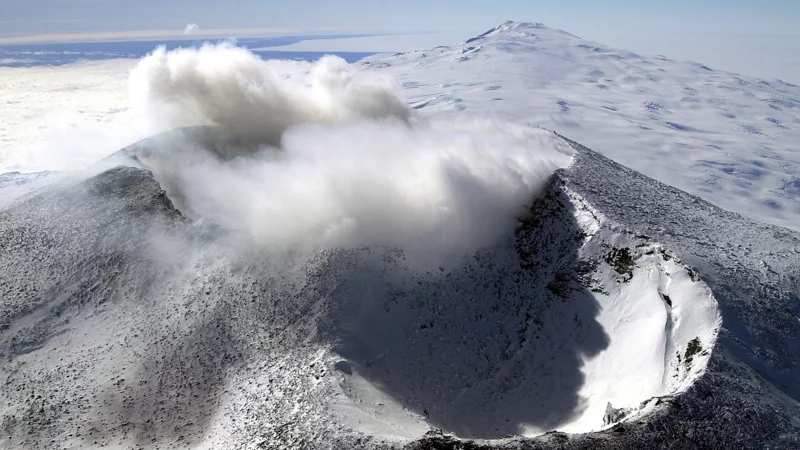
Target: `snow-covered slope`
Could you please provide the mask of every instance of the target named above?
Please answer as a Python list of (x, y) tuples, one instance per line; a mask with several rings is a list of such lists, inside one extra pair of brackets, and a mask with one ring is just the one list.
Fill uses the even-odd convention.
[[(797, 269), (800, 264), (800, 236), (788, 230), (754, 223), (628, 170), (572, 142), (578, 152), (570, 169), (559, 171), (508, 239), (447, 269), (421, 270), (408, 262), (402, 250), (389, 248), (333, 249), (293, 259), (265, 253), (234, 234), (181, 218), (148, 170), (119, 166), (85, 181), (64, 180), (40, 193), (21, 197), (0, 213), (3, 283), (2, 443), (7, 446), (38, 447), (57, 442), (60, 447), (251, 448), (456, 448), (453, 434), (478, 439), (491, 448), (599, 448), (626, 445), (717, 445), (783, 447), (797, 445), (798, 416)], [(557, 433), (530, 439), (500, 439), (509, 436), (534, 436), (553, 429), (581, 434), (615, 425), (612, 430), (571, 436)], [(126, 154), (140, 155), (141, 145)]]
[(701, 64), (640, 55), (607, 47), (540, 24), (508, 22), (462, 44), (366, 60), (363, 65), (394, 75), (402, 84), (404, 97), (423, 113), (477, 114), (533, 124), (560, 132), (623, 164), (663, 182), (700, 196), (714, 204), (752, 218), (800, 230), (800, 87), (777, 80), (767, 81), (716, 70)]
[[(402, 55), (364, 65), (392, 69), (431, 60), (430, 67), (407, 66), (403, 76), (451, 77), (469, 88), (413, 104), (424, 114), (442, 113), (431, 121), (408, 113), (381, 83), (365, 91), (349, 68), (329, 59), (320, 85), (290, 84), (300, 103), (271, 95), (288, 86), (244, 52), (233, 51), (248, 70), (210, 71), (225, 80), (217, 98), (197, 87), (210, 79), (202, 69), (162, 87), (175, 111), (187, 100), (218, 127), (183, 129), (135, 144), (81, 173), (65, 176), (5, 174), (0, 186), (0, 264), (0, 447), (21, 448), (573, 448), (800, 448), (800, 233), (755, 222), (647, 177), (552, 132), (487, 122), (447, 122), (447, 115), (472, 111), (516, 120), (514, 108), (537, 107), (518, 93), (543, 81), (556, 84), (575, 75), (561, 63), (525, 68), (539, 52), (555, 61), (579, 51), (623, 65), (634, 56), (608, 57), (611, 51), (587, 49), (576, 37), (536, 25), (508, 23), (467, 44), (475, 49), (440, 49), (439, 56)], [(243, 110), (256, 133), (269, 120), (268, 148), (235, 140)], [(506, 110), (478, 96), (510, 92)], [(495, 59), (505, 84), (466, 86), (493, 78)], [(151, 61), (159, 74), (173, 66), (164, 53)], [(668, 125), (667, 137), (682, 133), (704, 140), (702, 133)], [(670, 112), (648, 104), (651, 124)], [(218, 109), (230, 96), (249, 109)], [(206, 51), (223, 63), (229, 47)], [(440, 266), (426, 257), (444, 255)], [(397, 114), (382, 114), (381, 103)]]
[(486, 439), (519, 435), (534, 436), (556, 429), (572, 432), (595, 431), (620, 419), (604, 421), (608, 407), (635, 411), (650, 399), (685, 390), (703, 370), (718, 331), (719, 318), (715, 300), (709, 289), (657, 244), (608, 228), (601, 216), (573, 192), (553, 190), (533, 206), (531, 218), (518, 227), (514, 247), (487, 250), (455, 272), (417, 273), (398, 263), (351, 254), (347, 263), (355, 268), (329, 298), (334, 307), (335, 352), (344, 357), (339, 381), (350, 402), (339, 403), (350, 424), (367, 423), (361, 430), (390, 436), (419, 437), (421, 421), (464, 437)]

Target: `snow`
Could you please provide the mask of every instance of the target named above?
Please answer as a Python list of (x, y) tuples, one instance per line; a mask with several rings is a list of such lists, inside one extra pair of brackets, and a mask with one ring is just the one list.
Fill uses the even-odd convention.
[[(695, 446), (789, 448), (797, 446), (800, 412), (798, 316), (800, 233), (740, 217), (619, 165), (570, 140), (527, 125), (547, 126), (587, 141), (617, 159), (692, 191), (699, 182), (691, 176), (731, 167), (706, 145), (722, 145), (740, 165), (751, 145), (766, 148), (795, 176), (790, 153), (794, 99), (777, 104), (746, 95), (797, 89), (776, 81), (766, 85), (742, 78), (730, 91), (721, 86), (732, 76), (692, 64), (619, 52), (537, 24), (506, 23), (463, 45), (364, 62), (365, 69), (399, 75), (406, 98), (420, 115), (407, 122), (305, 124), (283, 129), (299, 149), (320, 148), (301, 156), (314, 175), (304, 179), (289, 159), (262, 152), (216, 153), (219, 142), (194, 129), (148, 139), (73, 177), (7, 174), (0, 178), (3, 200), (0, 212), (0, 352), (1, 446), (34, 448), (48, 445), (173, 448), (421, 448), (468, 437), (489, 448), (567, 445), (583, 448)], [(262, 198), (282, 200), (281, 175), (307, 187), (322, 180), (327, 187), (369, 172), (356, 190), (370, 195), (335, 197), (337, 207), (351, 222), (322, 214), (321, 223), (364, 223), (342, 243), (304, 230), (311, 245), (283, 249), (267, 248), (245, 224), (270, 224), (270, 214), (226, 222), (211, 213)], [(400, 203), (379, 201), (395, 194), (412, 199), (431, 173), (403, 169), (416, 154), (436, 153), (442, 124), (459, 152), (445, 153), (435, 166), (452, 204), (474, 214), (427, 222)], [(537, 194), (527, 213), (511, 207), (492, 211), (468, 194), (487, 180), (525, 178), (491, 150), (507, 146), (515, 156), (524, 144), (559, 156), (557, 165), (531, 163), (524, 201)], [(419, 263), (406, 248), (427, 225), (435, 236), (470, 229), (459, 257), (439, 267)], [(696, 191), (714, 202), (754, 215), (762, 213), (734, 190), (742, 173), (724, 169), (713, 189)], [(751, 111), (769, 108), (784, 134), (768, 136), (740, 117), (709, 118), (734, 103)], [(767, 195), (779, 175), (764, 161), (750, 181), (748, 195)], [(689, 83), (701, 99), (689, 108), (662, 92)], [(306, 196), (277, 212), (318, 214), (317, 197)], [(784, 197), (761, 219), (778, 223), (795, 215)], [(393, 151), (387, 168), (367, 150), (411, 147), (407, 153)], [(263, 174), (271, 182), (236, 184), (243, 173)], [(459, 121), (469, 115), (489, 116), (517, 124)], [(686, 139), (683, 153), (665, 152), (661, 143)], [(492, 240), (469, 227), (475, 225), (492, 225)], [(397, 241), (390, 225), (405, 223), (403, 240)], [(273, 110), (266, 101), (253, 106)]]
[[(535, 436), (554, 429), (581, 432), (604, 429), (608, 405), (625, 410), (617, 420), (642, 414), (650, 398), (681, 393), (703, 372), (709, 354), (697, 355), (690, 364), (675, 360), (686, 351), (690, 339), (699, 338), (703, 350), (713, 348), (718, 329), (717, 304), (704, 283), (685, 275), (688, 269), (654, 243), (632, 235), (605, 218), (576, 192), (550, 187), (520, 231), (447, 269), (422, 269), (397, 248), (330, 249), (286, 260), (235, 234), (207, 232), (198, 224), (171, 222), (176, 217), (149, 173), (130, 168), (107, 171), (85, 182), (67, 179), (34, 197), (22, 198), (3, 212), (3, 223), (34, 235), (66, 236), (66, 247), (10, 234), (6, 273), (25, 273), (47, 254), (65, 278), (51, 279), (47, 272), (28, 280), (12, 275), (5, 306), (10, 326), (3, 333), (3, 350), (13, 363), (3, 368), (12, 386), (27, 386), (24, 391), (6, 391), (14, 399), (2, 413), (9, 418), (32, 414), (17, 396), (31, 392), (49, 399), (40, 425), (11, 429), (24, 433), (66, 435), (65, 445), (158, 442), (160, 447), (191, 445), (213, 449), (227, 442), (289, 443), (357, 432), (400, 445), (435, 428), (470, 438), (497, 440), (510, 435)], [(14, 285), (29, 282), (31, 290), (20, 296)], [(675, 298), (669, 313), (661, 293)], [(616, 258), (620, 249), (627, 249), (631, 261)], [(65, 369), (80, 380), (62, 379)], [(79, 427), (73, 429), (66, 418), (77, 418)], [(100, 276), (95, 260), (104, 261)], [(45, 356), (59, 354), (57, 364)], [(124, 230), (124, 239), (109, 230)]]
[[(638, 54), (598, 44), (540, 24), (507, 23), (462, 44), (389, 56), (375, 56), (363, 62), (365, 68), (396, 77), (404, 98), (421, 113), (488, 116), (552, 129), (656, 179), (751, 218), (795, 229), (800, 221), (800, 195), (794, 186), (800, 174), (795, 143), (800, 136), (800, 87), (777, 80), (763, 80), (709, 68), (701, 64)], [(75, 170), (155, 131), (130, 112), (124, 84), (133, 60), (114, 60), (78, 64), (59, 68), (2, 69), (2, 78), (12, 81), (0, 87), (0, 98), (10, 102), (0, 123), (13, 124), (0, 131), (0, 171)], [(86, 142), (107, 142), (100, 147)]]
[(376, 56), (362, 62), (367, 68), (396, 76), (409, 103), (424, 114), (472, 114), (531, 124), (554, 130), (646, 175), (699, 196), (719, 206), (758, 220), (796, 229), (800, 223), (800, 198), (784, 187), (800, 176), (800, 160), (795, 146), (800, 136), (800, 87), (777, 80), (763, 80), (709, 68), (701, 64), (636, 54), (578, 38), (568, 33), (539, 24), (507, 23), (464, 43), (383, 58)]
[[(335, 394), (333, 409), (339, 421), (344, 425), (361, 431), (368, 435), (376, 435), (400, 441), (417, 438), (428, 432), (430, 428), (423, 415), (406, 410), (397, 400), (383, 392), (350, 368), (349, 373), (345, 372), (337, 374), (340, 378), (340, 391)], [(340, 361), (337, 367), (351, 367), (347, 362)]]
[(0, 199), (0, 209), (4, 208), (11, 204), (17, 199), (35, 191), (49, 184), (60, 176), (55, 172), (42, 172), (29, 174), (25, 174), (17, 172), (11, 172), (0, 175), (0, 192), (2, 192)]
[[(606, 262), (592, 273), (592, 293), (570, 294), (555, 304), (531, 285), (528, 300), (542, 309), (534, 321), (540, 328), (528, 337), (536, 342), (530, 349), (523, 346), (509, 362), (500, 361), (490, 377), (473, 381), (475, 372), (481, 373), (481, 361), (472, 359), (469, 353), (461, 353), (463, 337), (444, 347), (457, 354), (458, 365), (448, 365), (448, 356), (434, 356), (439, 364), (446, 364), (450, 378), (433, 382), (438, 387), (407, 385), (412, 370), (424, 381), (437, 376), (438, 369), (429, 361), (420, 366), (413, 361), (420, 354), (434, 354), (441, 341), (450, 342), (453, 337), (434, 330), (443, 325), (423, 325), (425, 332), (411, 331), (420, 320), (410, 320), (415, 314), (401, 304), (391, 306), (390, 316), (382, 317), (383, 311), (361, 311), (355, 321), (370, 329), (356, 331), (362, 341), (377, 349), (358, 365), (359, 355), (344, 351), (351, 360), (339, 374), (341, 389), (352, 402), (338, 405), (345, 422), (366, 433), (387, 436), (408, 436), (407, 428), (419, 430), (419, 408), (407, 408), (417, 400), (427, 405), (423, 410), (434, 424), (463, 437), (480, 438), (503, 437), (486, 425), (497, 426), (493, 418), (475, 414), (480, 411), (494, 411), (498, 417), (529, 418), (533, 423), (522, 421), (506, 430), (510, 435), (537, 436), (551, 430), (550, 425), (569, 433), (582, 433), (601, 429), (614, 424), (602, 422), (608, 404), (629, 410), (628, 415), (638, 412), (651, 398), (677, 394), (686, 390), (703, 371), (711, 352), (694, 355), (689, 363), (684, 358), (690, 341), (697, 339), (701, 349), (713, 349), (721, 319), (712, 293), (704, 283), (690, 279), (687, 269), (659, 245), (610, 230), (598, 220), (582, 220), (592, 208), (576, 194), (568, 192), (579, 232), (589, 237), (580, 250), (580, 261), (605, 261), (610, 248), (630, 248), (635, 261), (630, 276), (620, 274)], [(576, 346), (596, 332), (607, 345), (594, 355), (590, 350), (581, 359), (582, 385), (578, 393), (580, 402), (573, 417), (564, 417), (546, 425), (536, 425), (528, 410), (547, 416), (559, 409), (558, 403), (566, 401), (568, 388), (555, 375), (569, 372), (570, 357), (563, 356), (564, 349)], [(458, 317), (471, 314), (470, 296), (450, 299), (445, 288), (434, 301), (439, 309), (460, 303), (460, 315), (449, 314), (450, 327), (471, 319)], [(586, 301), (599, 307), (595, 318), (575, 305)], [(568, 231), (571, 225), (554, 220), (541, 227)], [(487, 345), (495, 338), (473, 327), (471, 332)], [(401, 406), (380, 390), (395, 390), (395, 396), (404, 399)], [(370, 288), (371, 295), (381, 298), (386, 288)], [(449, 400), (445, 391), (450, 386), (460, 386)], [(558, 250), (540, 248), (539, 259), (548, 260), (542, 253)], [(558, 262), (567, 266), (569, 260), (562, 255)], [(513, 266), (501, 270), (515, 274)], [(401, 395), (396, 390), (400, 383), (404, 384)], [(444, 396), (440, 405), (434, 399)], [(462, 292), (460, 283), (453, 290)], [(406, 342), (409, 331), (414, 338)], [(467, 292), (481, 289), (476, 285)], [(372, 324), (383, 324), (373, 330)]]
[(698, 338), (701, 348), (708, 349), (714, 346), (721, 319), (710, 289), (702, 283), (691, 281), (685, 267), (675, 263), (661, 247), (649, 245), (643, 248), (645, 253), (637, 264), (630, 284), (597, 296), (601, 309), (597, 319), (609, 336), (611, 343), (609, 349), (594, 358), (587, 359), (583, 369), (588, 377), (580, 392), (589, 405), (583, 415), (573, 423), (560, 428), (567, 432), (582, 432), (598, 429), (597, 418), (602, 416), (606, 402), (616, 408), (632, 408), (638, 406), (643, 400), (683, 392), (703, 371), (711, 353), (695, 356), (690, 366), (684, 366), (684, 353), (690, 341)]

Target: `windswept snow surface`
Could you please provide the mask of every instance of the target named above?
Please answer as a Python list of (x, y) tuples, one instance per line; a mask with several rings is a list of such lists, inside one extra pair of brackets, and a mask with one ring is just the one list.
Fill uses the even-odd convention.
[[(796, 143), (800, 140), (800, 87), (777, 80), (764, 80), (713, 69), (702, 64), (636, 54), (589, 41), (543, 25), (508, 22), (462, 44), (383, 57), (374, 56), (363, 62), (363, 67), (393, 76), (401, 82), (404, 99), (424, 114), (445, 113), (491, 117), (553, 129), (647, 175), (751, 218), (796, 229), (800, 220), (800, 168)], [(132, 60), (82, 62), (74, 65), (28, 69), (2, 68), (2, 77), (9, 81), (0, 87), (0, 100), (7, 99), (9, 105), (0, 114), (0, 168), (17, 171), (76, 170), (132, 141), (165, 130), (150, 125), (131, 108), (123, 88)], [(281, 66), (281, 73), (308, 70), (292, 63)], [(99, 147), (86, 142), (104, 142)]]
[[(313, 65), (264, 63), (245, 51), (227, 46), (151, 54), (133, 73), (133, 90), (151, 115), (169, 125), (200, 125), (149, 138), (73, 176), (6, 174), (0, 180), (5, 199), (0, 207), (0, 377), (0, 447), (287, 448), (459, 448), (459, 438), (476, 438), (475, 448), (797, 447), (800, 411), (799, 285), (800, 235), (790, 230), (750, 221), (617, 164), (560, 135), (530, 126), (545, 124), (515, 116), (523, 107), (535, 112), (541, 100), (518, 94), (565, 88), (581, 69), (572, 54), (620, 70), (606, 88), (638, 91), (648, 77), (623, 84), (630, 71), (661, 61), (667, 69), (714, 71), (594, 48), (570, 35), (536, 25), (507, 23), (461, 46), (366, 62), (366, 68), (401, 70), (407, 92), (427, 92), (408, 110), (381, 73), (360, 72), (332, 57)], [(643, 103), (653, 136), (716, 136), (663, 115), (679, 107), (649, 99)], [(559, 114), (576, 114), (598, 129), (602, 121), (572, 99), (557, 104)], [(454, 80), (427, 84), (437, 71)], [(790, 114), (792, 103), (771, 109)], [(505, 83), (479, 84), (502, 75)], [(618, 139), (634, 136), (624, 125)]]
[(554, 130), (642, 173), (751, 218), (800, 230), (800, 87), (777, 80), (763, 80), (712, 69), (701, 64), (641, 55), (581, 39), (566, 32), (537, 24), (508, 22), (462, 44), (400, 54), (387, 58), (372, 57), (361, 64), (383, 73), (392, 73), (402, 84), (405, 96), (413, 107), (426, 114), (474, 114), (527, 123)]
[[(685, 391), (704, 370), (719, 329), (720, 315), (710, 289), (659, 245), (608, 227), (601, 215), (574, 193), (551, 191), (532, 208), (532, 219), (517, 230), (516, 255), (493, 250), (467, 266), (466, 275), (447, 272), (444, 284), (434, 275), (413, 276), (422, 287), (404, 288), (385, 282), (371, 267), (355, 284), (357, 291), (345, 290), (335, 300), (349, 313), (340, 319), (351, 323), (336, 351), (347, 358), (336, 363), (343, 393), (350, 401), (340, 400), (336, 406), (349, 425), (370, 434), (400, 437), (420, 437), (426, 424), (469, 439), (497, 439), (509, 436), (536, 436), (556, 429), (573, 433), (596, 431), (646, 411), (649, 400)], [(377, 299), (362, 299), (358, 293), (371, 277), (370, 290)], [(388, 293), (410, 291), (414, 302), (401, 302)], [(406, 277), (390, 265), (378, 265), (401, 280)], [(496, 278), (487, 273), (507, 274)], [(420, 300), (430, 295), (430, 304)]]
[[(455, 256), (428, 238), (429, 250), (451, 257), (438, 268), (406, 242), (392, 240), (364, 215), (351, 218), (372, 241), (325, 241), (314, 234), (301, 244), (280, 250), (260, 242), (246, 228), (179, 213), (148, 170), (121, 165), (87, 179), (63, 179), (38, 192), (26, 194), (0, 212), (6, 251), (0, 262), (6, 275), (0, 345), (7, 362), (0, 369), (5, 377), (2, 440), (10, 446), (33, 446), (54, 440), (69, 448), (91, 445), (169, 448), (261, 445), (266, 448), (302, 447), (347, 448), (402, 445), (436, 429), (463, 437), (503, 442), (509, 436), (534, 436), (556, 429), (574, 432), (594, 431), (651, 413), (661, 397), (684, 393), (705, 371), (720, 325), (716, 299), (706, 284), (658, 242), (619, 227), (577, 194), (550, 180), (516, 225), (492, 214), (482, 219), (506, 225)], [(198, 152), (205, 151), (194, 129), (150, 140), (126, 150), (116, 161), (135, 166), (187, 158), (176, 146), (179, 141)], [(409, 212), (391, 203), (383, 214), (401, 221)], [(442, 232), (471, 225), (445, 222), (432, 224)], [(407, 233), (428, 233), (427, 225), (409, 222)], [(277, 201), (281, 192), (265, 190), (259, 193)]]

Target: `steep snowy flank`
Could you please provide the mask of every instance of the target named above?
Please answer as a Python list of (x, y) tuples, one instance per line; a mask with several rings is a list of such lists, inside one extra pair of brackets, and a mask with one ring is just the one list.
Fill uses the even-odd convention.
[[(2, 306), (3, 442), (8, 446), (36, 447), (54, 441), (67, 448), (91, 446), (195, 447), (412, 448), (456, 445), (457, 436), (482, 439), (486, 448), (602, 448), (606, 446), (697, 444), (795, 446), (798, 414), (797, 281), (792, 275), (800, 264), (800, 236), (788, 230), (756, 224), (627, 170), (574, 143), (578, 153), (571, 169), (559, 171), (503, 240), (443, 269), (420, 267), (400, 249), (387, 247), (324, 249), (309, 255), (265, 252), (245, 235), (179, 215), (149, 172), (130, 166), (108, 170), (84, 182), (64, 180), (43, 191), (21, 197), (2, 212)], [(613, 426), (613, 430), (574, 435), (554, 434), (524, 439), (552, 430), (584, 433)], [(151, 153), (140, 146), (126, 151), (130, 157)]]
[[(648, 421), (654, 411), (665, 412), (664, 398), (686, 398), (713, 356), (720, 322), (715, 291), (658, 239), (635, 233), (606, 210), (596, 208), (582, 191), (558, 174), (502, 242), (485, 248), (452, 267), (427, 270), (408, 259), (403, 249), (384, 247), (322, 250), (311, 255), (284, 256), (249, 245), (242, 235), (182, 220), (147, 171), (123, 167), (109, 170), (85, 182), (64, 181), (39, 194), (22, 198), (2, 213), (6, 252), (2, 259), (5, 274), (39, 273), (32, 278), (14, 275), (5, 283), (3, 344), (6, 403), (3, 440), (12, 445), (35, 445), (58, 437), (67, 447), (106, 444), (170, 447), (262, 444), (266, 448), (294, 445), (314, 447), (335, 441), (350, 449), (364, 435), (395, 446), (420, 438), (433, 429), (467, 438), (492, 439), (493, 446), (514, 445), (506, 436), (535, 436), (555, 429), (571, 432), (599, 431), (618, 422)], [(146, 143), (126, 151), (127, 157), (154, 159)], [(38, 270), (39, 261), (49, 261), (50, 271)]]
[(566, 32), (536, 24), (508, 22), (461, 44), (400, 54), (387, 58), (374, 57), (363, 62), (363, 67), (394, 75), (401, 83), (406, 100), (421, 113), (491, 116), (540, 126), (562, 133), (619, 162), (656, 179), (699, 196), (715, 204), (754, 219), (797, 229), (800, 222), (800, 158), (796, 150), (800, 135), (800, 87), (777, 80), (761, 80), (709, 68), (701, 64), (641, 55), (581, 39)]
[(2, 192), (2, 196), (0, 196), (0, 209), (6, 206), (17, 198), (44, 186), (55, 180), (58, 174), (54, 172), (22, 173), (16, 172), (0, 174), (0, 192)]
[[(720, 132), (708, 113), (744, 101), (756, 111), (765, 99), (719, 95), (729, 75), (698, 66), (618, 52), (539, 25), (508, 22), (460, 46), (366, 62), (363, 74), (332, 57), (284, 77), (274, 66), (228, 45), (152, 55), (134, 72), (145, 106), (171, 125), (193, 125), (139, 142), (77, 174), (4, 174), (0, 184), (0, 448), (210, 448), (407, 449), (800, 448), (800, 232), (754, 222), (621, 165), (559, 134), (523, 123), (467, 117), (469, 112), (575, 131), (571, 136), (615, 136), (621, 158), (661, 151), (655, 142), (691, 142), (674, 170), (697, 170), (689, 155), (706, 145), (771, 145), (776, 157), (789, 158), (784, 139), (750, 133), (740, 142)], [(416, 113), (398, 99), (378, 68), (400, 71)], [(689, 83), (700, 100), (671, 103), (654, 88)], [(723, 205), (738, 176), (735, 172), (708, 196)], [(729, 95), (796, 89), (778, 84), (734, 88)], [(644, 116), (628, 103), (598, 104), (641, 95)], [(597, 89), (597, 97), (569, 91), (576, 83)], [(691, 125), (673, 116), (696, 114), (709, 120)], [(542, 121), (516, 115), (538, 108), (546, 112)], [(769, 110), (794, 115), (790, 100)], [(760, 185), (774, 181), (764, 163)], [(603, 73), (586, 74), (587, 63)]]
[(370, 261), (369, 265), (357, 262), (359, 275), (331, 296), (338, 311), (337, 330), (343, 328), (334, 351), (347, 358), (335, 363), (343, 392), (350, 401), (340, 401), (338, 408), (354, 428), (387, 436), (418, 437), (431, 426), (469, 438), (494, 439), (516, 435), (534, 436), (555, 429), (573, 432), (595, 431), (646, 410), (652, 399), (684, 391), (703, 372), (718, 332), (719, 314), (710, 289), (659, 245), (612, 228), (579, 195), (555, 187), (532, 207), (531, 217), (517, 228), (514, 254), (499, 250), (484, 252), (460, 272), (417, 274), (408, 279), (407, 271), (393, 261)]

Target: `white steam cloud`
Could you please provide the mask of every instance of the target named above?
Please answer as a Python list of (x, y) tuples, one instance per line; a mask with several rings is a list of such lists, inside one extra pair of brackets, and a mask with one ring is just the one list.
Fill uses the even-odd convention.
[(283, 132), (292, 126), (307, 122), (326, 123), (344, 122), (364, 118), (396, 117), (406, 120), (410, 112), (396, 95), (391, 80), (376, 76), (369, 76), (352, 68), (342, 58), (327, 56), (310, 68), (312, 74), (301, 79), (291, 78), (244, 48), (235, 47), (231, 42), (217, 45), (206, 44), (199, 49), (181, 49), (169, 52), (162, 48), (145, 58), (132, 73), (131, 88), (135, 107), (144, 108), (155, 121), (173, 127), (192, 125), (216, 125), (225, 133), (243, 143), (278, 145)]
[(280, 71), (275, 63), (265, 62), (243, 49), (226, 44), (191, 50), (157, 51), (143, 60), (132, 74), (132, 93), (138, 106), (169, 126), (212, 125), (246, 151), (231, 152), (211, 149), (190, 141), (173, 143), (168, 150), (142, 159), (186, 213), (244, 233), (262, 245), (284, 248), (333, 246), (337, 247), (388, 246), (404, 248), (412, 257), (430, 264), (442, 264), (496, 242), (514, 228), (515, 221), (553, 171), (571, 161), (569, 147), (549, 131), (479, 120), (441, 121), (413, 117), (394, 91), (392, 81), (358, 70), (337, 57), (326, 57), (316, 63), (296, 65), (291, 77)]

